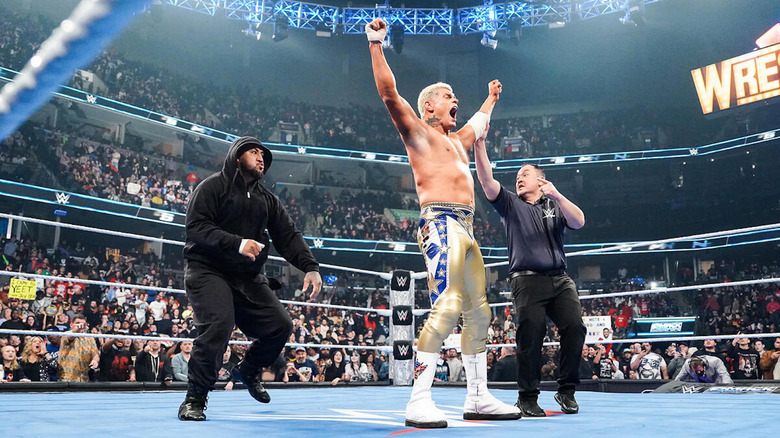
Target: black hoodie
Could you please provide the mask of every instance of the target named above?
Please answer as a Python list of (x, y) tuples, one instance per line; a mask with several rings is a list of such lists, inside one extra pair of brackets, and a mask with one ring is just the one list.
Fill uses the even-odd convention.
[[(319, 266), (280, 200), (257, 181), (247, 187), (238, 170), (237, 153), (246, 146), (248, 137), (243, 137), (231, 145), (221, 172), (209, 176), (194, 190), (188, 205), (186, 217), (186, 240), (183, 253), (186, 259), (201, 262), (221, 272), (238, 274), (255, 275), (261, 273), (268, 256), (269, 244), (269, 232), (278, 253), (294, 266), (304, 272), (319, 271)], [(238, 252), (242, 239), (252, 239), (266, 246), (253, 261)], [(257, 140), (257, 147), (265, 148)], [(266, 159), (268, 167), (271, 159)]]

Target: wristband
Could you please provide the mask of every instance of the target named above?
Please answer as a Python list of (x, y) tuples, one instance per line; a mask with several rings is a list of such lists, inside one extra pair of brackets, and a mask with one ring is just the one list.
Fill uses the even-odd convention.
[(482, 137), (482, 135), (484, 132), (490, 119), (490, 118), (486, 113), (482, 112), (476, 112), (472, 117), (467, 123), (467, 125), (472, 127), (475, 133), (475, 141)]

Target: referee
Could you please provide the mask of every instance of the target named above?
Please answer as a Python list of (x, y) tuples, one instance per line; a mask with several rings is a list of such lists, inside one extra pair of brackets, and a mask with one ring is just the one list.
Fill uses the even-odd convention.
[(477, 176), (487, 197), (502, 218), (506, 229), (509, 257), (509, 268), (513, 300), (518, 319), (517, 340), (517, 355), (519, 395), (517, 404), (524, 416), (541, 417), (546, 415), (537, 402), (539, 391), (538, 386), (541, 376), (543, 339), (546, 333), (546, 315), (558, 326), (561, 339), (559, 388), (554, 398), (566, 414), (576, 414), (579, 408), (574, 396), (575, 385), (579, 383), (578, 366), (586, 332), (582, 317), (581, 307), (575, 284), (565, 271), (566, 265), (563, 245), (565, 228), (578, 229), (584, 226), (585, 219), (583, 211), (560, 193), (551, 182), (546, 180), (543, 170), (538, 165), (526, 164), (518, 171), (514, 195), (494, 179), (485, 147), (483, 135), (475, 144)]

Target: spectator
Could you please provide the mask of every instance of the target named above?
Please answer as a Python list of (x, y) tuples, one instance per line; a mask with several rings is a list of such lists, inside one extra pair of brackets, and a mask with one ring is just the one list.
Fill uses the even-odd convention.
[(723, 362), (717, 357), (705, 355), (693, 357), (686, 360), (675, 379), (679, 381), (689, 381), (703, 383), (730, 384), (733, 382)]
[(193, 344), (189, 341), (183, 341), (180, 345), (180, 352), (174, 355), (171, 361), (173, 372), (173, 378), (177, 381), (188, 381), (188, 363), (190, 359)]
[(463, 365), (462, 361), (458, 358), (458, 354), (457, 349), (451, 348), (447, 350), (447, 360), (449, 371), (449, 376), (448, 381), (456, 382), (457, 381), (465, 381), (465, 374), (463, 369)]
[(434, 375), (434, 381), (445, 382), (449, 380), (450, 373), (448, 364), (447, 360), (447, 354), (445, 350), (442, 350), (436, 364), (436, 369)]
[(335, 350), (332, 355), (332, 358), (328, 360), (330, 362), (325, 370), (324, 377), (324, 382), (329, 382), (334, 386), (346, 378), (345, 375), (345, 364), (343, 354), (340, 350)]
[(351, 382), (366, 382), (378, 380), (376, 372), (372, 367), (367, 366), (367, 364), (362, 362), (360, 354), (355, 349), (350, 356), (350, 360), (345, 367), (345, 379)]
[[(87, 382), (90, 380), (89, 371), (94, 370), (98, 368), (100, 355), (94, 339), (86, 337), (77, 337), (69, 336), (61, 339), (58, 359), (61, 370), (60, 375), (58, 380), (69, 382)], [(76, 334), (85, 333), (87, 326), (85, 317), (81, 314), (76, 314), (71, 323), (71, 332)]]
[(597, 350), (596, 355), (593, 360), (593, 366), (595, 374), (597, 375), (599, 379), (612, 379), (614, 375), (618, 370), (617, 366), (609, 355), (604, 345), (596, 344), (596, 348)]
[(678, 342), (674, 352), (674, 356), (672, 360), (668, 362), (667, 368), (668, 374), (670, 378), (674, 379), (680, 371), (685, 361), (690, 358), (695, 350), (691, 351), (688, 346), (686, 342)]
[(48, 382), (56, 379), (58, 364), (56, 359), (50, 354), (46, 352), (44, 340), (40, 337), (36, 336), (28, 336), (25, 340), (25, 344), (20, 359), (20, 364), (26, 376), (32, 381), (39, 381)]
[(135, 380), (141, 382), (163, 382), (173, 380), (170, 374), (168, 357), (161, 352), (161, 341), (154, 339), (150, 339), (147, 344), (147, 347), (136, 356), (135, 365), (133, 369)]
[(578, 372), (580, 380), (590, 380), (599, 379), (593, 366), (593, 361), (595, 357), (595, 349), (585, 344), (583, 347), (579, 363)]
[(780, 380), (780, 357), (780, 337), (774, 339), (774, 348), (771, 350), (765, 351), (761, 357), (760, 364), (760, 368), (763, 374), (763, 379), (770, 380)]
[(217, 381), (226, 383), (225, 384), (224, 390), (232, 390), (237, 379), (233, 372), (234, 367), (235, 368), (236, 364), (230, 361), (231, 355), (231, 350), (228, 346), (223, 354), (222, 361), (222, 366), (218, 372)]
[(493, 381), (508, 382), (512, 382), (516, 381), (517, 367), (516, 356), (514, 347), (501, 347), (501, 356), (494, 366)]
[(132, 369), (132, 361), (130, 348), (132, 343), (130, 339), (114, 338), (105, 339), (105, 341), (101, 348), (99, 373), (101, 381), (131, 381)]
[(717, 356), (717, 343), (713, 338), (709, 338), (704, 340), (703, 345), (703, 349), (695, 351), (692, 356), (699, 356), (704, 355)]
[(30, 382), (31, 380), (27, 378), (22, 368), (19, 364), (16, 354), (16, 350), (12, 345), (7, 345), (0, 349), (0, 353), (2, 356), (2, 368), (0, 368), (0, 382)]
[(728, 357), (731, 362), (731, 376), (733, 380), (752, 379), (759, 379), (759, 366), (760, 357), (756, 351), (751, 347), (749, 338), (735, 338), (732, 341), (728, 350)]
[(295, 360), (288, 364), (285, 379), (284, 381), (295, 382), (309, 382), (320, 373), (316, 365), (312, 360), (307, 358), (306, 348), (298, 346), (295, 350)]
[(668, 379), (667, 365), (665, 360), (657, 353), (652, 351), (652, 343), (644, 342), (641, 350), (638, 354), (632, 357), (631, 365), (631, 369), (636, 371), (640, 379)]

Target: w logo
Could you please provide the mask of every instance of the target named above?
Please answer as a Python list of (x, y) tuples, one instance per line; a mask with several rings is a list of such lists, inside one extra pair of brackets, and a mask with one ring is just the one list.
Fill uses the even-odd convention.
[(62, 204), (64, 205), (68, 203), (69, 201), (70, 195), (63, 192), (57, 192), (55, 196), (56, 196), (56, 200), (58, 204)]
[(400, 291), (408, 291), (411, 281), (410, 280), (410, 272), (405, 270), (397, 270), (393, 272), (391, 283), (391, 290)]
[[(396, 360), (413, 360), (413, 354), (412, 343), (409, 341), (393, 341), (393, 358)], [(423, 366), (423, 370), (426, 368)]]
[(698, 149), (696, 148), (690, 148), (689, 151), (690, 155), (698, 155)]
[(87, 94), (89, 95), (86, 96), (87, 101), (92, 104), (95, 104), (97, 99), (96, 96)]
[(299, 146), (297, 149), (297, 152), (300, 154), (305, 154), (307, 149), (304, 147)]
[(314, 239), (314, 247), (317, 248), (322, 248), (324, 244), (324, 243), (323, 239)]
[(691, 394), (701, 392), (702, 388), (694, 385), (690, 386), (686, 385), (684, 385), (680, 388), (682, 389), (682, 393), (687, 394)]
[(395, 326), (410, 326), (412, 323), (412, 310), (411, 306), (405, 305), (399, 305), (393, 306), (392, 319), (392, 324)]

